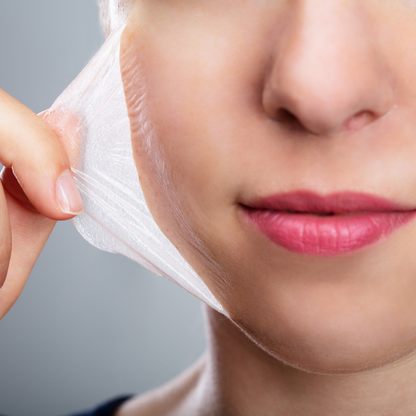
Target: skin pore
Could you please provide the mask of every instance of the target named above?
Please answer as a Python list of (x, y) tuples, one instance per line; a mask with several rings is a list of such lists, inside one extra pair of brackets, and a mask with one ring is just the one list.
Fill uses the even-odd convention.
[(326, 257), (300, 255), (275, 244), (245, 220), (241, 206), (276, 193), (308, 191), (323, 195), (344, 192), (360, 192), (388, 199), (412, 210), (416, 209), (416, 117), (415, 67), (416, 9), (410, 2), (395, 0), (135, 0), (123, 36), (120, 60), (132, 132), (133, 150), (142, 188), (155, 221), (204, 281), (224, 307), (233, 322), (211, 310), (207, 310), (209, 346), (206, 358), (186, 375), (161, 390), (126, 404), (118, 416), (147, 414), (158, 415), (412, 415), (416, 406), (415, 359), (416, 335), (416, 258), (414, 254), (416, 227), (414, 219), (381, 242), (350, 253)]

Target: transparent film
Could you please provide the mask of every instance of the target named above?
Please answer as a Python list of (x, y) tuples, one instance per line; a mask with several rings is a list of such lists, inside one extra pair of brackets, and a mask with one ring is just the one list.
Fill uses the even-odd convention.
[(223, 314), (225, 311), (202, 280), (160, 230), (151, 215), (141, 189), (132, 153), (129, 121), (120, 69), (120, 40), (124, 27), (122, 23), (118, 29), (113, 31), (99, 52), (75, 80), (55, 102), (48, 112), (47, 117), (53, 120), (54, 128), (62, 138), (71, 160), (74, 176), (84, 204), (84, 213), (74, 219), (75, 226), (80, 233), (89, 243), (105, 251), (122, 254), (142, 265), (152, 272), (175, 282), (207, 304)]

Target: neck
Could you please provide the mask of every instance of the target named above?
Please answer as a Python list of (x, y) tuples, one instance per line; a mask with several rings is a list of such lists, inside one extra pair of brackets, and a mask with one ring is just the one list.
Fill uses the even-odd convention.
[[(354, 414), (367, 415), (388, 415), (392, 414), (413, 415), (416, 407), (416, 357), (408, 357), (388, 366), (374, 370), (346, 375), (333, 375), (311, 374), (283, 364), (258, 347), (229, 320), (213, 310), (207, 307), (206, 312), (209, 348), (204, 368), (202, 372), (198, 389), (199, 408), (206, 409), (201, 413), (218, 416), (281, 415), (301, 416), (299, 415), (341, 416)], [(201, 406), (201, 401), (209, 397)]]

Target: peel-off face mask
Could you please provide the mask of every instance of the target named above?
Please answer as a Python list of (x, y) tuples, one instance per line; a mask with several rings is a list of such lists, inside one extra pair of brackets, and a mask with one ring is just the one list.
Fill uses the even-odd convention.
[(89, 243), (102, 250), (122, 254), (142, 265), (155, 274), (175, 282), (217, 311), (227, 314), (202, 280), (161, 231), (155, 222), (148, 208), (141, 189), (132, 152), (130, 126), (120, 69), (120, 42), (125, 23), (123, 18), (113, 12), (118, 29), (113, 30), (104, 45), (93, 59), (75, 80), (54, 103), (45, 116), (64, 143), (70, 158), (75, 179), (84, 204), (84, 212), (73, 220), (78, 231)]

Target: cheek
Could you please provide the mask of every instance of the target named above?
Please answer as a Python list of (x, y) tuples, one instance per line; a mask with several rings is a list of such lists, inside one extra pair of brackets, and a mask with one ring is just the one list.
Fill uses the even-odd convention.
[[(131, 32), (127, 29), (123, 36), (120, 60), (128, 110), (131, 124), (133, 150), (141, 185), (149, 208), (157, 224), (163, 232), (201, 276), (211, 275), (217, 281), (224, 281), (224, 267), (217, 262), (207, 248), (205, 231), (215, 229), (219, 221), (213, 221), (223, 209), (224, 202), (234, 198), (231, 193), (232, 185), (221, 189), (222, 195), (217, 194), (228, 168), (223, 162), (225, 154), (230, 152), (225, 141), (220, 149), (217, 144), (199, 139), (207, 136), (206, 114), (213, 114), (208, 102), (201, 107), (200, 102), (203, 91), (198, 91), (196, 84), (202, 85), (198, 80), (191, 80), (187, 73), (189, 66), (188, 58), (184, 56), (177, 60), (170, 60), (170, 56), (156, 53), (158, 45), (147, 37), (145, 32), (139, 32), (134, 28)], [(215, 295), (215, 286), (208, 285)]]
[[(237, 195), (247, 173), (242, 155), (252, 153), (253, 126), (246, 120), (258, 118), (258, 106), (252, 85), (261, 76), (246, 71), (238, 73), (235, 67), (254, 67), (243, 62), (247, 57), (243, 54), (230, 60), (227, 45), (215, 49), (213, 56), (208, 53), (218, 43), (216, 39), (207, 39), (203, 56), (196, 56), (200, 47), (188, 39), (169, 43), (169, 37), (161, 39), (150, 29), (139, 30), (136, 24), (126, 29), (122, 39), (121, 64), (128, 109), (131, 124), (133, 149), (143, 191), (152, 214), (160, 228), (202, 277), (208, 280), (207, 284), (214, 293), (225, 290), (226, 276), (233, 267), (228, 257), (234, 257), (235, 237), (242, 232), (236, 212)], [(222, 64), (213, 65), (214, 61)]]

